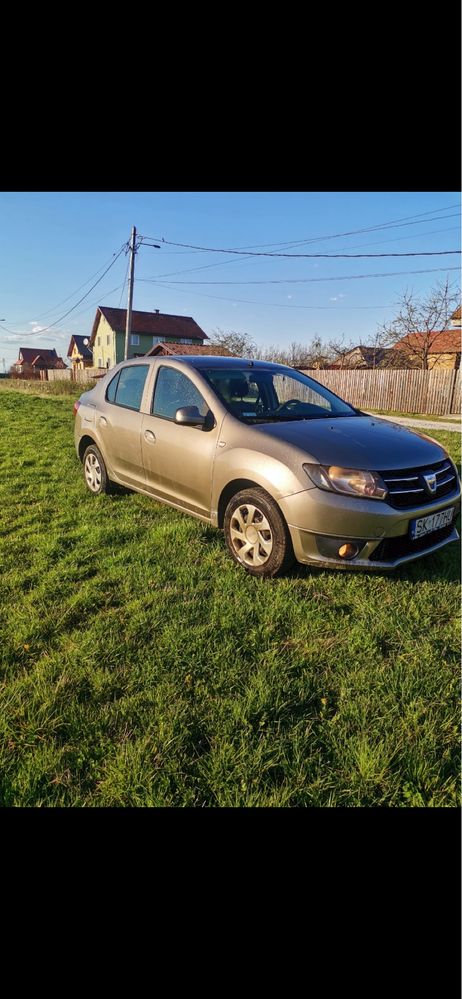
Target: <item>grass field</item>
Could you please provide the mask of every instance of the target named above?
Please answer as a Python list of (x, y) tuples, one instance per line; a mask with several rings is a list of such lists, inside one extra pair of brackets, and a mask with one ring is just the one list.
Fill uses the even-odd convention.
[[(391, 576), (320, 571), (299, 567), (285, 578), (267, 581), (254, 580), (228, 559), (221, 533), (138, 494), (94, 498), (86, 489), (73, 446), (72, 398), (21, 391), (0, 385), (2, 565), (1, 581), (0, 796), (2, 806), (457, 806), (459, 802), (459, 553), (456, 544)], [(457, 460), (458, 434), (432, 431)]]

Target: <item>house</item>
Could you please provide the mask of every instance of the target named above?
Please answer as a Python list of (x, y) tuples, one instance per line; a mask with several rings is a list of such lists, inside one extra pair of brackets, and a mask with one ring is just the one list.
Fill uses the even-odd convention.
[[(93, 366), (93, 355), (88, 345), (88, 338), (81, 335), (72, 335), (67, 354), (67, 355), (71, 360), (73, 370), (80, 369), (84, 369)], [(87, 340), (87, 344), (85, 344), (84, 340)]]
[(450, 321), (451, 327), (455, 327), (459, 329), (461, 328), (461, 306), (459, 306), (450, 317)]
[(409, 366), (423, 368), (425, 358), (429, 370), (439, 368), (455, 370), (460, 367), (461, 353), (461, 329), (453, 328), (440, 331), (420, 332), (415, 332), (408, 334), (395, 344), (395, 349), (403, 352), (406, 356)]
[(400, 356), (396, 354), (395, 348), (382, 348), (371, 346), (358, 345), (333, 362), (328, 367), (331, 369), (367, 369), (399, 367)]
[(173, 343), (167, 343), (165, 342), (156, 344), (147, 351), (147, 356), (194, 355), (219, 356), (234, 356), (228, 348), (215, 345), (204, 345)]
[[(129, 358), (146, 355), (150, 348), (159, 343), (203, 344), (204, 340), (208, 339), (207, 335), (191, 317), (163, 314), (158, 311), (148, 312), (133, 310), (131, 320), (131, 333), (129, 338), (128, 353)], [(90, 339), (89, 346), (93, 353), (93, 363), (95, 367), (109, 368), (124, 359), (125, 347), (126, 309), (98, 306)]]
[(67, 366), (63, 359), (59, 356), (54, 348), (50, 349), (33, 347), (34, 348), (20, 348), (18, 360), (12, 366), (13, 373), (26, 378), (32, 376), (36, 376), (41, 372), (50, 369), (65, 369)]

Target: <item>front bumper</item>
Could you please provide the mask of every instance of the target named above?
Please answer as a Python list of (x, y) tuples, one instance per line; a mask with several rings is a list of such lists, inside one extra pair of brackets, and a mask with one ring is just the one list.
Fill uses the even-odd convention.
[[(387, 571), (431, 553), (460, 538), (454, 525), (460, 506), (460, 484), (453, 492), (436, 501), (406, 509), (395, 509), (383, 501), (352, 498), (314, 488), (283, 498), (279, 503), (289, 528), (296, 560), (304, 564), (316, 564), (324, 567)], [(417, 540), (412, 540), (409, 535), (409, 522), (450, 508), (454, 509), (453, 521), (449, 526), (425, 535)], [(352, 543), (358, 550), (357, 556), (348, 560), (339, 556), (338, 551), (341, 545)]]

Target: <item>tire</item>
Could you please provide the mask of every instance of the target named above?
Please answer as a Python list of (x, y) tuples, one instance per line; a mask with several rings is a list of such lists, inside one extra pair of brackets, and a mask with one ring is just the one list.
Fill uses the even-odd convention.
[(83, 469), (85, 481), (88, 489), (95, 495), (99, 495), (104, 493), (109, 494), (115, 492), (115, 485), (109, 480), (106, 467), (101, 453), (96, 445), (92, 444), (86, 448), (83, 457)]
[(257, 487), (241, 491), (231, 498), (226, 509), (224, 519), (224, 532), (228, 550), (234, 560), (252, 575), (262, 577), (273, 577), (289, 569), (295, 561), (291, 539), (286, 523), (275, 501), (262, 489)]

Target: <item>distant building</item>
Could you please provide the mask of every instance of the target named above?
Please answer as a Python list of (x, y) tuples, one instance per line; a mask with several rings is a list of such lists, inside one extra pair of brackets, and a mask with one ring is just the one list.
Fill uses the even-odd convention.
[[(146, 355), (150, 348), (159, 343), (203, 344), (204, 340), (208, 339), (207, 335), (191, 317), (163, 314), (158, 311), (148, 312), (134, 310), (132, 314), (131, 327), (128, 349), (128, 358)], [(126, 309), (98, 306), (89, 343), (93, 357), (93, 366), (101, 368), (109, 368), (124, 359), (125, 343)]]
[(228, 348), (215, 345), (208, 345), (172, 343), (164, 343), (157, 344), (147, 351), (147, 356), (195, 355), (216, 356), (234, 356)]
[(427, 361), (428, 369), (441, 368), (454, 370), (460, 368), (461, 352), (461, 330), (456, 328), (446, 330), (425, 332), (415, 332), (408, 334), (395, 344), (395, 350), (404, 352), (409, 366), (423, 367), (422, 361), (425, 356)]
[(20, 347), (19, 356), (17, 361), (11, 366), (14, 373), (23, 377), (35, 376), (42, 371), (50, 369), (65, 369), (67, 366), (63, 359), (57, 355), (56, 349), (36, 348), (24, 348)]
[(394, 348), (382, 348), (371, 346), (358, 345), (333, 362), (328, 367), (331, 369), (366, 369), (399, 367), (401, 359)]
[(88, 338), (82, 335), (72, 335), (67, 354), (67, 355), (71, 360), (73, 370), (82, 369), (93, 366), (93, 355), (88, 345), (83, 342)]
[(451, 327), (461, 328), (461, 306), (459, 306), (450, 317), (450, 321)]

